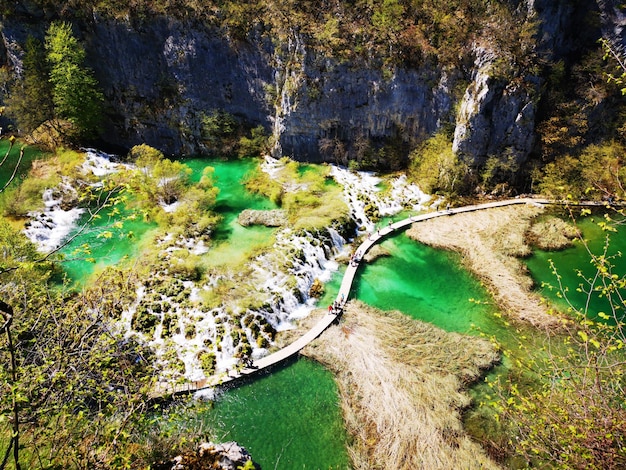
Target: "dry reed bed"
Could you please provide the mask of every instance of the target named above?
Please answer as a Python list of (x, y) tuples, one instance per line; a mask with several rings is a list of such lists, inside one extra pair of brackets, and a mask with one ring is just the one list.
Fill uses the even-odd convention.
[(532, 205), (496, 208), (432, 219), (415, 224), (406, 232), (409, 237), (429, 245), (460, 252), (466, 267), (482, 279), (491, 291), (499, 307), (507, 313), (510, 318), (525, 321), (539, 328), (556, 328), (559, 324), (559, 319), (549, 314), (545, 305), (538, 294), (531, 291), (533, 282), (526, 272), (526, 268), (518, 258), (529, 255), (531, 250), (525, 242), (525, 237), (531, 228), (533, 220), (543, 212), (543, 208)]
[(463, 430), (460, 413), (470, 402), (469, 397), (462, 393), (462, 389), (480, 377), (481, 371), (492, 366), (500, 358), (493, 346), (486, 340), (446, 332), (428, 324), (414, 320), (399, 312), (382, 312), (356, 301), (348, 303), (339, 326), (332, 327), (304, 350), (304, 354), (321, 362), (334, 373), (339, 386), (343, 411), (348, 431), (354, 437), (349, 450), (355, 469), (405, 469), (498, 468), (488, 458), (479, 445), (472, 441)]

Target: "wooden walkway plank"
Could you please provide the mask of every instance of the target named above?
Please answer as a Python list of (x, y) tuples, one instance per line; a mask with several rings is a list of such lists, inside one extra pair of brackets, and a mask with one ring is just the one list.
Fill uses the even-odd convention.
[(179, 385), (159, 384), (153, 394), (153, 398), (170, 394), (192, 393), (232, 381), (239, 378), (252, 375), (278, 364), (293, 356), (323, 333), (339, 316), (344, 304), (348, 299), (356, 273), (364, 256), (370, 248), (386, 236), (415, 223), (438, 217), (499, 207), (521, 204), (529, 204), (546, 205), (551, 204), (589, 206), (605, 206), (605, 203), (590, 202), (552, 201), (547, 199), (531, 198), (517, 198), (437, 211), (409, 217), (378, 229), (370, 234), (355, 251), (356, 257), (350, 261), (346, 270), (335, 302), (340, 307), (338, 312), (328, 313), (304, 335), (289, 345), (273, 353), (254, 361), (252, 366), (200, 381)]

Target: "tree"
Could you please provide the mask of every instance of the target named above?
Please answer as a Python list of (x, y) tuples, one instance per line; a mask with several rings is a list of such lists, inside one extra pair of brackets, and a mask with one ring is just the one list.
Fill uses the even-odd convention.
[(417, 149), (412, 152), (410, 156), (409, 175), (425, 192), (430, 193), (440, 191), (448, 195), (456, 194), (462, 191), (468, 171), (467, 165), (454, 154), (450, 140), (444, 132), (440, 132), (427, 140)]
[(14, 90), (8, 101), (9, 114), (15, 119), (19, 127), (23, 132), (30, 133), (43, 123), (53, 117), (52, 94), (52, 88), (49, 78), (49, 65), (46, 58), (46, 52), (42, 43), (30, 35), (26, 42), (23, 63), (23, 79)]
[[(129, 456), (123, 451), (124, 441), (128, 440), (133, 428), (142, 425), (142, 419), (136, 419), (148, 405), (147, 395), (152, 386), (154, 373), (150, 350), (125, 337), (111, 326), (134, 296), (136, 280), (131, 273), (113, 269), (106, 271), (95, 285), (79, 293), (51, 283), (51, 275), (58, 270), (56, 253), (43, 254), (38, 252), (34, 244), (5, 220), (0, 220), (0, 372), (0, 470), (7, 468), (12, 454), (13, 468), (112, 468)], [(124, 187), (104, 180), (101, 185), (87, 185), (79, 196), (90, 212), (90, 218), (76, 233), (81, 233), (102, 210), (116, 204)]]
[(130, 158), (134, 160), (139, 172), (139, 177), (135, 181), (135, 189), (141, 192), (152, 205), (163, 204), (168, 205), (178, 201), (190, 183), (189, 178), (192, 170), (182, 163), (164, 158), (162, 152), (145, 144), (141, 144), (132, 148), (129, 154)]
[[(604, 247), (600, 253), (592, 253), (582, 238), (580, 242), (586, 245), (594, 270), (588, 274), (578, 271), (580, 283), (576, 291), (584, 297), (582, 301), (574, 302), (558, 271), (553, 267), (556, 283), (555, 287), (567, 304), (562, 333), (547, 336), (545, 348), (539, 351), (529, 351), (529, 360), (519, 363), (527, 376), (535, 378), (535, 386), (521, 388), (519, 384), (509, 379), (504, 382), (498, 404), (500, 421), (509, 424), (511, 435), (509, 451), (524, 458), (527, 464), (533, 466), (568, 469), (617, 469), (626, 467), (626, 407), (624, 407), (626, 348), (626, 273), (618, 271), (616, 262), (622, 254), (610, 255), (611, 216), (600, 222), (606, 234)], [(589, 306), (594, 298), (604, 299), (604, 311), (591, 311)], [(619, 219), (625, 215), (620, 210)]]
[(50, 82), (52, 86), (53, 101), (55, 114), (58, 119), (64, 119), (73, 124), (79, 137), (91, 137), (98, 131), (102, 116), (101, 109), (103, 101), (103, 97), (92, 71), (84, 65), (86, 53), (84, 49), (73, 35), (70, 24), (63, 22), (56, 22), (51, 24), (47, 32), (45, 43), (50, 70)]

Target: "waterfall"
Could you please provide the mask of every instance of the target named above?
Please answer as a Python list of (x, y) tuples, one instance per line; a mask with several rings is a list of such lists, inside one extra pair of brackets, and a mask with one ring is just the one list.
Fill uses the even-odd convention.
[(95, 176), (100, 177), (120, 171), (123, 168), (131, 168), (131, 165), (119, 163), (115, 161), (116, 157), (112, 155), (90, 148), (81, 149), (85, 152), (85, 160), (81, 167), (84, 173), (90, 173)]
[[(44, 205), (44, 211), (34, 211), (27, 213), (30, 219), (24, 231), (25, 235), (38, 246), (40, 251), (48, 253), (58, 248), (73, 231), (80, 216), (84, 213), (84, 209), (75, 207), (68, 210), (63, 209), (64, 198), (75, 199), (78, 193), (69, 179), (65, 178), (56, 188), (49, 188), (44, 191), (42, 196)], [(85, 149), (85, 160), (79, 168), (82, 174), (92, 174), (98, 178), (115, 172), (125, 165), (114, 162), (112, 156), (93, 149)], [(98, 186), (101, 183), (93, 183)]]
[[(432, 197), (420, 190), (418, 186), (407, 181), (406, 174), (384, 180), (370, 172), (360, 171), (354, 172), (332, 164), (331, 174), (337, 182), (344, 187), (344, 197), (350, 209), (351, 217), (358, 223), (360, 232), (374, 231), (375, 221), (378, 217), (389, 216), (405, 210), (412, 210), (416, 211), (423, 210), (432, 205)], [(389, 191), (383, 191), (380, 186), (384, 183), (390, 187)]]
[(276, 252), (282, 255), (282, 261), (277, 264), (275, 252), (259, 256), (254, 262), (253, 266), (260, 281), (261, 290), (268, 292), (269, 301), (272, 308), (264, 312), (268, 320), (277, 331), (292, 328), (291, 321), (307, 316), (315, 306), (316, 299), (310, 297), (309, 291), (315, 279), (325, 282), (329, 281), (332, 275), (338, 268), (338, 264), (333, 259), (343, 248), (345, 242), (335, 229), (327, 229), (314, 234), (310, 232), (295, 233), (287, 228), (277, 235)]
[(44, 211), (35, 211), (27, 213), (30, 219), (24, 231), (25, 235), (38, 246), (39, 250), (46, 253), (50, 252), (58, 248), (66, 237), (73, 231), (76, 223), (84, 211), (84, 209), (76, 208), (65, 210), (61, 207), (63, 200), (61, 193), (55, 189), (46, 189), (43, 194)]

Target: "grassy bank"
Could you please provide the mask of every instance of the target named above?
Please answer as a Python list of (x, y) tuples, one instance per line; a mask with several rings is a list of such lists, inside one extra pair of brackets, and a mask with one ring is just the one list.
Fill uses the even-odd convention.
[[(304, 354), (321, 362), (333, 372), (339, 385), (343, 411), (348, 431), (353, 437), (349, 450), (355, 468), (392, 468), (399, 469), (430, 468), (496, 468), (479, 446), (470, 439), (463, 430), (460, 412), (469, 405), (469, 398), (462, 390), (481, 376), (481, 371), (490, 367), (498, 361), (499, 355), (490, 343), (482, 339), (445, 332), (433, 326), (410, 319), (400, 312), (382, 312), (359, 302), (350, 302), (339, 325), (331, 328), (304, 350)], [(308, 320), (315, 321), (315, 314)]]
[(531, 228), (534, 220), (544, 212), (542, 207), (526, 205), (521, 207), (503, 207), (437, 218), (415, 224), (407, 231), (407, 235), (421, 243), (461, 253), (463, 262), (467, 268), (485, 282), (501, 309), (507, 313), (511, 319), (525, 321), (538, 328), (554, 328), (558, 326), (559, 318), (549, 314), (545, 304), (537, 293), (532, 292), (533, 282), (519, 258), (530, 255), (531, 248), (526, 244), (526, 235)]

